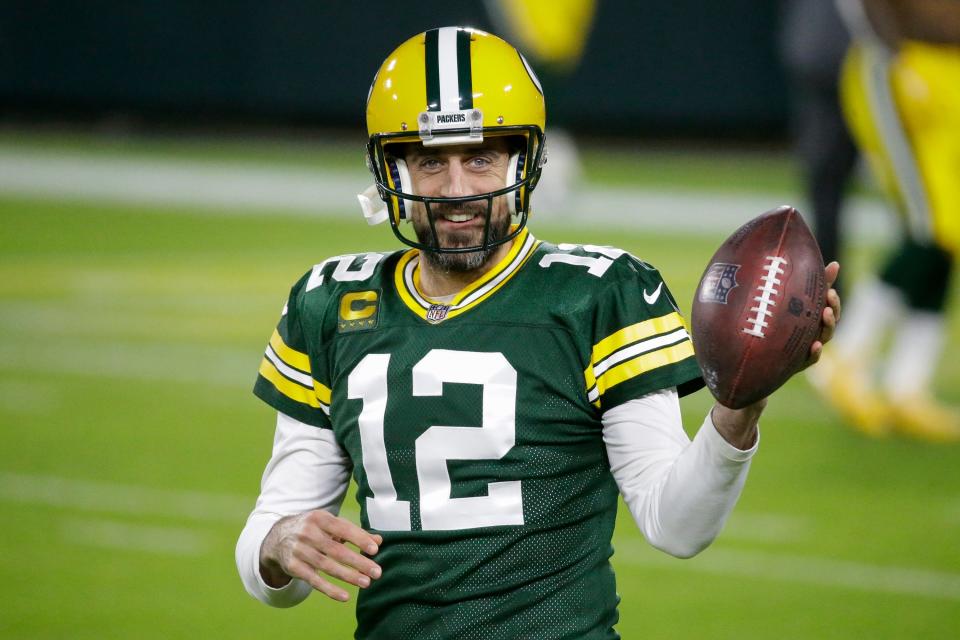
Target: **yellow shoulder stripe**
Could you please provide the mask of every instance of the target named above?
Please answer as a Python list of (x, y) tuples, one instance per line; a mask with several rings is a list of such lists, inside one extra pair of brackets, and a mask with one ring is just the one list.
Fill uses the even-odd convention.
[(308, 405), (314, 408), (320, 408), (320, 402), (315, 392), (309, 389), (291, 381), (282, 375), (268, 359), (264, 357), (259, 368), (259, 374), (269, 381), (284, 395), (297, 402)]
[(593, 347), (591, 359), (591, 367), (622, 347), (646, 338), (680, 328), (684, 326), (680, 313), (674, 312), (663, 316), (651, 319), (628, 326), (603, 339)]
[(686, 340), (675, 345), (641, 355), (618, 365), (605, 372), (596, 380), (597, 390), (601, 397), (606, 390), (622, 382), (655, 369), (675, 363), (694, 355), (693, 346), (691, 340)]
[(311, 373), (309, 358), (307, 354), (295, 350), (287, 346), (283, 341), (278, 331), (275, 329), (270, 339), (269, 343), (273, 350), (284, 362), (290, 366), (306, 373)]
[(329, 406), (331, 403), (331, 389), (315, 380), (313, 380), (313, 385), (316, 395), (320, 402)]

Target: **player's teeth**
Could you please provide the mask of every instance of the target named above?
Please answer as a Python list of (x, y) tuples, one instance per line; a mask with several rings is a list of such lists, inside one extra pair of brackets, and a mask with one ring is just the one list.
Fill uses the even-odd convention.
[(444, 217), (446, 220), (454, 222), (464, 222), (469, 220), (473, 218), (475, 214), (464, 213), (456, 214), (450, 213), (452, 214), (445, 214)]

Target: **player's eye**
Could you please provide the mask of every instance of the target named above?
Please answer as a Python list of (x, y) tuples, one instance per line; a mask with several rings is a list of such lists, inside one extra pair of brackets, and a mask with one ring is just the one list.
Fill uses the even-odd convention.
[(492, 160), (487, 156), (480, 155), (482, 156), (475, 156), (470, 159), (468, 163), (471, 167), (478, 169), (484, 169), (492, 165)]
[(418, 168), (425, 171), (435, 171), (441, 167), (442, 165), (439, 159), (435, 157), (425, 157), (420, 159), (417, 163)]

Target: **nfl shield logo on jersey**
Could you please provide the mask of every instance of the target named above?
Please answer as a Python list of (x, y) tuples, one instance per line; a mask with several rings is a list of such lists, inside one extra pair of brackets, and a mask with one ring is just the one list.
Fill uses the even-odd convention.
[(446, 305), (434, 304), (429, 307), (426, 316), (426, 318), (429, 322), (436, 323), (443, 321), (446, 317), (450, 307)]
[(702, 280), (699, 292), (699, 301), (707, 303), (727, 304), (729, 292), (737, 286), (736, 274), (742, 265), (723, 263), (713, 263), (709, 267)]

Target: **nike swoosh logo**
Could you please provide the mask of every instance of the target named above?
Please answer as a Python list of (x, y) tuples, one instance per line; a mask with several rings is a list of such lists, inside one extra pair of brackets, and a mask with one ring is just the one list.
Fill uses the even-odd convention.
[(660, 295), (663, 283), (661, 282), (651, 295), (647, 293), (646, 289), (643, 290), (643, 297), (647, 304), (652, 305), (657, 301)]

